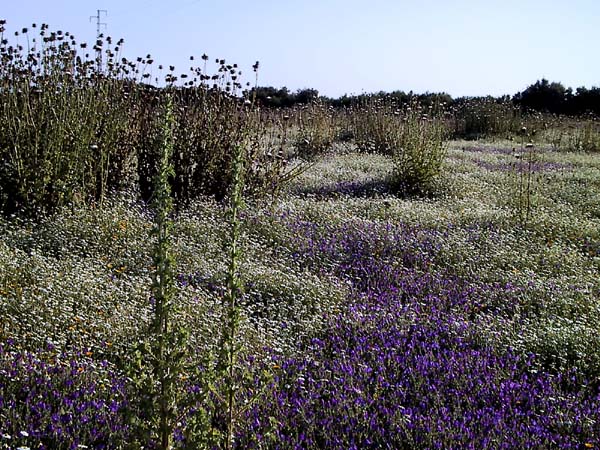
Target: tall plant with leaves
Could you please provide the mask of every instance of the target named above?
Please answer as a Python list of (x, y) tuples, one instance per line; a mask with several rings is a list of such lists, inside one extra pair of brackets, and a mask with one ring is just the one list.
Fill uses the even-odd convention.
[(295, 144), (297, 155), (304, 159), (311, 160), (324, 153), (330, 149), (337, 135), (337, 130), (334, 115), (332, 109), (320, 102), (316, 101), (299, 110), (299, 129)]
[(172, 163), (174, 118), (172, 101), (169, 95), (166, 102), (162, 132), (161, 154), (158, 173), (155, 177), (155, 185), (152, 206), (154, 213), (154, 226), (151, 233), (155, 240), (152, 257), (154, 270), (152, 274), (152, 311), (147, 338), (137, 351), (137, 369), (133, 378), (138, 391), (140, 402), (140, 412), (137, 425), (141, 442), (145, 445), (149, 442), (163, 450), (172, 449), (174, 432), (180, 412), (181, 398), (182, 393), (178, 386), (179, 380), (185, 369), (184, 365), (187, 354), (187, 330), (173, 322), (177, 307), (174, 277), (174, 259), (170, 248), (171, 212), (173, 207), (169, 180), (173, 175)]
[(358, 150), (362, 152), (375, 153), (390, 155), (393, 153), (397, 135), (401, 125), (400, 118), (400, 106), (393, 101), (372, 97), (367, 97), (361, 101), (359, 105), (353, 109), (350, 115), (350, 119), (352, 126), (351, 132), (355, 143)]
[(361, 151), (378, 153), (391, 156), (393, 163), (393, 182), (397, 189), (405, 193), (417, 193), (426, 191), (434, 179), (439, 175), (446, 152), (447, 129), (440, 106), (424, 107), (415, 100), (402, 107), (393, 101), (369, 98), (360, 108), (353, 112), (354, 138), (357, 148)]
[(421, 192), (429, 188), (430, 184), (441, 172), (447, 148), (446, 142), (448, 135), (446, 126), (442, 119), (441, 112), (434, 107), (425, 109), (415, 102), (404, 109), (403, 122), (392, 150), (392, 155), (394, 162), (394, 177), (399, 189), (405, 192)]
[(0, 146), (0, 207), (5, 213), (51, 211), (78, 198), (90, 199), (101, 203), (110, 190), (130, 178), (133, 163), (131, 150), (118, 145), (127, 131), (130, 102), (123, 93), (123, 80), (104, 77), (97, 72), (93, 61), (78, 55), (77, 44), (70, 33), (48, 32), (48, 25), (42, 24), (37, 37), (31, 37), (27, 27), (20, 33), (27, 38), (27, 50), (20, 45), (9, 45), (8, 40), (3, 39), (4, 21), (0, 21)]
[(230, 194), (229, 220), (230, 224), (228, 250), (228, 267), (226, 277), (226, 292), (224, 298), (225, 308), (220, 347), (221, 351), (218, 363), (218, 372), (222, 374), (223, 380), (223, 389), (216, 395), (223, 407), (226, 428), (223, 438), (222, 447), (228, 450), (233, 449), (236, 423), (238, 419), (238, 381), (240, 369), (238, 362), (238, 357), (241, 347), (238, 337), (240, 322), (240, 308), (239, 301), (242, 294), (242, 284), (239, 273), (239, 263), (241, 255), (239, 244), (241, 224), (239, 214), (243, 206), (245, 148), (242, 143), (234, 146), (234, 152), (232, 162), (232, 182)]

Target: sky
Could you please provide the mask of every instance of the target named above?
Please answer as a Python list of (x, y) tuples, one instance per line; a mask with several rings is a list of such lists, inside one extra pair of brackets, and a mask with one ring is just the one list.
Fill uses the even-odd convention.
[(93, 0), (50, 1), (46, 0), (0, 0), (0, 19), (7, 20), (5, 37), (14, 42), (13, 32), (36, 23), (48, 23), (51, 30), (69, 31), (81, 41), (93, 43), (96, 35), (95, 14), (102, 9), (103, 33), (124, 41), (123, 54), (129, 58), (151, 54), (157, 63), (176, 66), (178, 72), (186, 71), (190, 65), (189, 57), (207, 54), (212, 60), (219, 58), (239, 65), (243, 71), (242, 80), (255, 83), (252, 65), (259, 60), (258, 86), (288, 87), (291, 91), (312, 87), (330, 97), (381, 91), (446, 92), (454, 97), (515, 94), (542, 78), (563, 83), (567, 87), (600, 87), (600, 1), (596, 0), (394, 0)]

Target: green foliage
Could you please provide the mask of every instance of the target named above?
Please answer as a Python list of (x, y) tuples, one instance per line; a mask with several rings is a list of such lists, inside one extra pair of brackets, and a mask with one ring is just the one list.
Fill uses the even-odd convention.
[(482, 98), (469, 98), (456, 101), (453, 108), (453, 131), (454, 137), (468, 139), (492, 138), (499, 137), (505, 139), (518, 132), (521, 123), (520, 118), (519, 110), (512, 105), (507, 99), (495, 99), (491, 97), (486, 97)]
[(565, 144), (563, 144), (564, 148), (571, 151), (588, 152), (600, 152), (600, 125), (597, 120), (588, 120), (583, 123), (576, 125), (572, 131), (566, 135)]
[[(600, 367), (598, 339), (594, 329), (599, 319), (598, 301), (598, 189), (599, 165), (592, 154), (546, 150), (543, 159), (558, 166), (544, 170), (526, 229), (515, 227), (513, 214), (506, 204), (507, 188), (514, 179), (512, 146), (462, 142), (449, 145), (447, 158), (450, 195), (428, 199), (418, 198), (339, 196), (324, 198), (290, 193), (279, 202), (263, 208), (250, 204), (236, 217), (239, 222), (237, 280), (231, 284), (231, 209), (210, 200), (199, 201), (172, 218), (170, 249), (174, 263), (177, 307), (172, 310), (172, 323), (188, 330), (187, 358), (177, 380), (179, 418), (183, 418), (176, 432), (186, 440), (173, 446), (183, 448), (212, 448), (226, 444), (228, 423), (242, 431), (248, 405), (261, 402), (262, 368), (273, 366), (262, 347), (276, 348), (278, 353), (307, 359), (306, 344), (325, 332), (329, 318), (345, 307), (344, 301), (360, 302), (354, 285), (336, 277), (330, 260), (315, 258), (311, 268), (301, 261), (303, 252), (320, 247), (328, 229), (352, 230), (364, 226), (407, 230), (426, 245), (414, 247), (413, 238), (400, 242), (396, 248), (425, 248), (432, 261), (421, 268), (424, 276), (451, 275), (467, 281), (472, 289), (456, 308), (477, 320), (477, 335), (482, 345), (513, 349), (523, 355), (535, 351), (541, 369), (556, 372), (577, 368), (596, 378)], [(157, 241), (146, 239), (153, 222), (142, 206), (129, 199), (109, 199), (101, 210), (84, 204), (61, 208), (56, 215), (36, 223), (20, 219), (0, 220), (0, 316), (0, 339), (12, 339), (23, 349), (37, 349), (50, 339), (63, 354), (74, 348), (91, 348), (89, 360), (137, 363), (147, 379), (132, 377), (127, 389), (134, 391), (148, 385), (157, 393), (155, 376), (149, 363), (153, 341), (144, 336), (153, 325), (153, 312), (148, 304), (148, 281), (155, 271), (148, 256)], [(354, 153), (341, 155), (329, 154), (295, 181), (315, 191), (358, 179), (360, 183), (383, 178), (389, 167), (390, 156)], [(236, 297), (237, 313), (234, 347), (221, 346), (231, 316), (227, 314), (232, 291)], [(160, 422), (149, 417), (150, 411), (131, 404), (132, 419), (159, 428)], [(238, 351), (233, 379), (216, 370), (221, 355), (220, 371), (227, 367), (227, 348)], [(376, 245), (370, 254), (386, 258), (390, 265), (401, 262), (394, 253), (385, 256), (386, 245)], [(232, 414), (228, 417), (227, 400), (229, 380), (235, 379)], [(148, 436), (141, 433), (126, 443), (135, 448), (145, 444)], [(408, 322), (425, 319), (417, 314), (404, 316)], [(389, 235), (389, 244), (408, 237)], [(192, 384), (199, 392), (187, 390)]]
[[(105, 76), (96, 72), (96, 64), (76, 66), (75, 71), (89, 70), (90, 80), (67, 75), (72, 58), (54, 59), (56, 53), (73, 50), (55, 37), (46, 47), (47, 79), (36, 73), (32, 86), (9, 64), (0, 66), (2, 96), (0, 201), (5, 211), (49, 209), (57, 214), (35, 222), (21, 217), (0, 220), (0, 339), (32, 352), (51, 344), (41, 355), (59, 366), (79, 349), (84, 349), (86, 371), (80, 378), (108, 398), (126, 394), (110, 392), (106, 379), (113, 362), (126, 373), (131, 430), (122, 446), (170, 448), (234, 448), (247, 413), (268, 383), (272, 361), (264, 349), (308, 359), (306, 347), (349, 301), (360, 319), (369, 319), (358, 284), (369, 281), (359, 270), (351, 280), (342, 279), (336, 258), (347, 250), (385, 260), (392, 270), (403, 270), (402, 251), (422, 248), (428, 257), (417, 276), (451, 275), (469, 283), (469, 291), (454, 308), (466, 311), (464, 318), (475, 320), (482, 345), (536, 354), (543, 370), (565, 372), (577, 367), (594, 379), (600, 372), (598, 288), (599, 250), (598, 218), (600, 165), (590, 153), (598, 149), (597, 122), (557, 122), (539, 128), (534, 146), (525, 145), (534, 135), (522, 135), (520, 149), (463, 143), (447, 148), (445, 118), (438, 109), (371, 99), (345, 116), (354, 125), (350, 130), (361, 153), (321, 156), (338, 134), (337, 117), (320, 103), (289, 112), (264, 113), (226, 92), (235, 75), (224, 61), (218, 64), (228, 75), (217, 80), (222, 86), (173, 87), (158, 89), (127, 79), (114, 64)], [(491, 137), (514, 131), (514, 113), (505, 103), (485, 103), (456, 127)], [(404, 192), (424, 191), (448, 163), (449, 195), (431, 199), (387, 197), (384, 190), (367, 199), (353, 193), (384, 179), (391, 161), (395, 185)], [(244, 196), (276, 193), (285, 181), (300, 174), (294, 189), (280, 202), (265, 207), (244, 205)], [(362, 252), (365, 239), (345, 239), (346, 233), (365, 229), (364, 224), (376, 230), (403, 230), (380, 241), (381, 233), (375, 233), (373, 251)], [(315, 164), (288, 167), (288, 132), (308, 141), (304, 149), (294, 135), (296, 149)], [(108, 196), (112, 189), (135, 187), (151, 202), (151, 214), (133, 199)], [(541, 154), (543, 141), (554, 126), (566, 132), (556, 142), (556, 150)], [(331, 245), (342, 250), (330, 258), (305, 259), (314, 250)], [(229, 208), (207, 199), (196, 200), (206, 194), (229, 201)], [(408, 324), (425, 319), (414, 311), (403, 315)], [(328, 230), (339, 228), (342, 234), (327, 242)], [(344, 192), (324, 199), (314, 192)], [(275, 435), (258, 442), (278, 445)], [(175, 217), (173, 195), (182, 206)], [(73, 380), (60, 378), (58, 385), (62, 389)], [(385, 253), (398, 242), (398, 253)], [(150, 278), (152, 306), (147, 305)], [(529, 117), (532, 123), (548, 117)]]
[(169, 216), (172, 209), (169, 180), (173, 173), (170, 161), (173, 150), (173, 131), (174, 121), (172, 101), (167, 97), (162, 130), (161, 159), (158, 173), (155, 178), (155, 186), (153, 199), (154, 223), (152, 234), (155, 240), (153, 252), (152, 295), (152, 317), (146, 339), (136, 352), (137, 361), (134, 362), (138, 369), (133, 375), (138, 391), (142, 420), (137, 423), (143, 442), (156, 442), (161, 449), (167, 450), (172, 448), (173, 433), (180, 413), (179, 409), (181, 405), (179, 378), (183, 374), (187, 343), (187, 331), (182, 327), (174, 323), (173, 319), (177, 306), (176, 291), (174, 281), (174, 261), (170, 247), (171, 222)]
[(261, 86), (251, 89), (250, 96), (256, 99), (257, 102), (261, 105), (279, 108), (292, 106), (294, 102), (287, 87), (277, 88), (270, 86)]
[(17, 48), (0, 44), (2, 63), (0, 70), (0, 154), (3, 163), (0, 172), (0, 208), (6, 212), (45, 210), (51, 210), (79, 199), (102, 202), (111, 188), (123, 187), (123, 180), (132, 180), (133, 153), (126, 147), (120, 147), (127, 129), (127, 112), (131, 106), (129, 99), (123, 95), (123, 80), (98, 77), (90, 61), (82, 62), (74, 69), (70, 57), (75, 45), (66, 41), (60, 43), (49, 38), (47, 42), (25, 54)]
[(242, 285), (239, 274), (240, 251), (239, 247), (240, 229), (239, 213), (243, 205), (243, 199), (245, 148), (241, 145), (234, 149), (233, 159), (231, 168), (233, 181), (230, 196), (229, 218), (230, 232), (228, 243), (228, 265), (226, 279), (226, 290), (224, 298), (226, 313), (222, 324), (221, 351), (218, 366), (218, 373), (224, 375), (222, 397), (220, 398), (224, 409), (226, 427), (222, 447), (228, 450), (233, 448), (238, 416), (239, 389), (238, 385), (239, 375), (241, 368), (238, 363), (238, 355), (241, 349), (238, 335), (240, 324), (240, 309), (239, 300), (242, 294)]
[(0, 69), (0, 154), (3, 162), (0, 168), (0, 210), (6, 214), (19, 213), (31, 214), (40, 210), (53, 211), (71, 202), (92, 201), (101, 204), (109, 193), (126, 189), (139, 192), (143, 200), (148, 201), (152, 195), (154, 178), (159, 170), (161, 129), (161, 109), (167, 95), (172, 97), (174, 126), (172, 193), (178, 203), (187, 203), (205, 194), (223, 200), (232, 182), (230, 169), (233, 149), (244, 140), (250, 150), (247, 183), (247, 192), (257, 196), (271, 194), (294, 173), (287, 170), (281, 158), (274, 157), (275, 149), (263, 140), (266, 126), (252, 102), (243, 100), (238, 67), (217, 59), (217, 75), (206, 75), (206, 68), (190, 68), (194, 78), (176, 88), (177, 77), (171, 69), (165, 78), (171, 92), (146, 83), (153, 60), (149, 55), (135, 63), (118, 57), (121, 40), (113, 48), (111, 38), (100, 39), (96, 46), (106, 55), (105, 66), (99, 65), (97, 61), (79, 56), (76, 43), (70, 35), (48, 34), (45, 24), (40, 31), (40, 41), (26, 50), (19, 46), (9, 46), (5, 39), (0, 45), (2, 62)]
[(442, 113), (438, 108), (433, 106), (426, 108), (415, 102), (401, 108), (392, 103), (371, 100), (354, 113), (354, 138), (359, 151), (375, 152), (391, 156), (394, 164), (393, 183), (398, 190), (406, 193), (423, 192), (440, 173), (445, 155), (447, 132)]
[(555, 82), (550, 82), (546, 79), (542, 79), (530, 86), (522, 92), (514, 96), (514, 101), (525, 109), (530, 109), (542, 112), (547, 112), (559, 114), (567, 112), (567, 105), (572, 95), (572, 90), (564, 87), (561, 83)]
[(277, 88), (270, 86), (256, 86), (250, 90), (249, 97), (254, 98), (259, 105), (278, 108), (285, 107), (292, 107), (306, 105), (319, 100), (320, 96), (318, 90), (307, 88), (298, 90), (294, 93), (290, 92), (287, 87)]
[(295, 94), (295, 99), (296, 103), (303, 105), (307, 105), (308, 104), (313, 103), (318, 100), (319, 96), (319, 92), (315, 89), (307, 88), (298, 90)]
[(446, 154), (447, 129), (441, 118), (441, 113), (431, 107), (425, 110), (420, 109), (419, 105), (415, 104), (405, 110), (403, 124), (400, 130), (399, 140), (394, 147), (393, 154), (395, 182), (402, 192), (422, 192), (428, 189), (433, 181), (441, 172)]
[(335, 118), (333, 111), (321, 103), (311, 103), (299, 111), (299, 129), (296, 137), (295, 146), (298, 157), (308, 160), (312, 160), (316, 157), (330, 150), (333, 143), (338, 133)]
[(173, 191), (176, 199), (181, 202), (187, 202), (203, 194), (213, 196), (221, 201), (225, 197), (231, 185), (231, 167), (234, 148), (241, 143), (243, 136), (247, 135), (249, 123), (238, 100), (221, 91), (212, 91), (201, 89), (179, 94), (177, 105), (177, 120), (176, 142), (174, 156), (174, 167), (175, 171)]
[(571, 99), (569, 111), (572, 114), (583, 115), (581, 114), (591, 113), (597, 116), (600, 115), (600, 87), (593, 87), (589, 89), (582, 87), (578, 87), (575, 92), (575, 93)]
[(596, 115), (600, 114), (600, 88), (596, 87), (589, 89), (582, 87), (578, 87), (574, 93), (572, 88), (565, 88), (561, 82), (550, 82), (546, 79), (542, 79), (526, 88), (525, 90), (514, 95), (512, 100), (524, 110), (531, 110), (556, 114), (576, 116), (581, 116), (592, 113)]

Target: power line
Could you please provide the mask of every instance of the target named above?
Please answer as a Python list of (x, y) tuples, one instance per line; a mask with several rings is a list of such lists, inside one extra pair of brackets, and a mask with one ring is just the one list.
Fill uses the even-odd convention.
[[(96, 16), (90, 16), (89, 20), (90, 22), (94, 19), (96, 19), (97, 32), (96, 37), (97, 42), (101, 37), (101, 29), (103, 26), (105, 30), (108, 24), (105, 22), (101, 22), (101, 17), (103, 12), (105, 18), (107, 15), (107, 10), (98, 9)], [(100, 72), (102, 67), (102, 50), (100, 46), (96, 42), (96, 57), (98, 68), (98, 72)]]

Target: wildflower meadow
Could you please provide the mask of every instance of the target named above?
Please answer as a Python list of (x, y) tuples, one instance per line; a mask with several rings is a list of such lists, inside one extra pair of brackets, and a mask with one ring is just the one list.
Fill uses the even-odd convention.
[(5, 22), (0, 20), (0, 449), (600, 449), (600, 124), (594, 115), (559, 115), (523, 109), (507, 100), (475, 99), (459, 101), (430, 97), (358, 96), (344, 105), (316, 96), (301, 104), (271, 105), (258, 94), (259, 63), (248, 69), (200, 54), (185, 74), (155, 63), (151, 55), (130, 61), (120, 55), (121, 43), (103, 37), (90, 48), (67, 33), (37, 24), (21, 31), (15, 44), (4, 35)]

